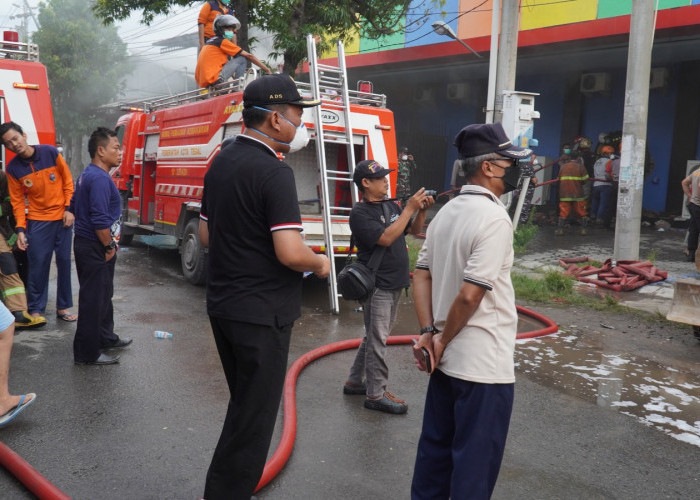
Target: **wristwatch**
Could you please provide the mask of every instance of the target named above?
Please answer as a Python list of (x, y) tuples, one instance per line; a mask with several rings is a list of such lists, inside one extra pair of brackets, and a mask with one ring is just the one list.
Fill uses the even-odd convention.
[(105, 252), (116, 249), (117, 245), (116, 241), (115, 240), (111, 240), (110, 243), (104, 246)]
[(438, 331), (433, 324), (429, 326), (427, 326), (420, 329), (420, 334), (430, 333), (433, 334), (438, 333)]

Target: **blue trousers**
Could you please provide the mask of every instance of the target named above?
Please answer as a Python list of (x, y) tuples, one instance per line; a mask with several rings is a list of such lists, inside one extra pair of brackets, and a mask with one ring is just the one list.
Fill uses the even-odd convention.
[(496, 483), (503, 455), (513, 403), (514, 384), (484, 384), (455, 379), (437, 370), (431, 375), (426, 399), (422, 431), (419, 442), (411, 490), (411, 500), (444, 499), (460, 500), (489, 499)]
[(27, 251), (28, 266), (27, 291), (28, 312), (44, 314), (47, 306), (49, 274), (52, 255), (55, 251), (57, 272), (57, 288), (56, 309), (61, 310), (71, 308), (73, 304), (71, 282), (71, 261), (70, 256), (73, 227), (63, 227), (63, 220), (47, 221), (27, 220), (27, 236), (29, 244)]
[(592, 219), (594, 218), (600, 220), (604, 219), (608, 212), (608, 208), (612, 194), (613, 186), (611, 185), (602, 185), (598, 186), (594, 186), (593, 191), (591, 209), (590, 215)]
[(105, 262), (105, 253), (104, 246), (99, 241), (75, 236), (74, 251), (77, 273), (80, 286), (79, 293), (79, 313), (73, 346), (74, 350), (74, 360), (80, 362), (90, 362), (95, 360), (99, 357), (103, 345), (108, 345), (118, 338), (114, 331), (112, 296), (113, 296), (113, 280), (117, 255)]

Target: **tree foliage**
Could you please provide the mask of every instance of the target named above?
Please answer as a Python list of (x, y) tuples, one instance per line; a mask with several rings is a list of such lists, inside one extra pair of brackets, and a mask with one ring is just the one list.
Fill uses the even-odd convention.
[(57, 132), (62, 142), (69, 144), (89, 133), (99, 125), (110, 125), (103, 122), (104, 113), (99, 107), (115, 100), (119, 95), (124, 77), (128, 72), (126, 45), (119, 37), (115, 28), (103, 26), (90, 10), (85, 8), (85, 0), (50, 0), (45, 4), (40, 4), (39, 20), (40, 28), (33, 34), (33, 41), (38, 44), (42, 62), (46, 66), (51, 89), (51, 95)]
[[(230, 6), (236, 10), (235, 14), (244, 25), (239, 34), (239, 44), (247, 50), (247, 22), (274, 34), (273, 46), (278, 55), (283, 55), (285, 72), (293, 75), (299, 63), (306, 57), (306, 34), (318, 35), (322, 38), (318, 48), (322, 51), (332, 48), (330, 42), (340, 39), (347, 43), (358, 32), (369, 38), (378, 38), (403, 30), (402, 22), (413, 0), (232, 0)], [(95, 0), (93, 7), (95, 14), (107, 23), (127, 18), (132, 12), (141, 11), (144, 23), (150, 23), (155, 15), (167, 13), (172, 7), (194, 4), (193, 0)], [(445, 0), (425, 0), (426, 5), (443, 5)]]

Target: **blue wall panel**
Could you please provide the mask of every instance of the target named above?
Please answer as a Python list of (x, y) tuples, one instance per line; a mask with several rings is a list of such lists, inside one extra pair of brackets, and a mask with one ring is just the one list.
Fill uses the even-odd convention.
[[(457, 34), (458, 28), (458, 23), (456, 18), (456, 14), (448, 14), (444, 19), (439, 10), (425, 17), (425, 11), (427, 3), (421, 0), (412, 2), (415, 7), (408, 10), (406, 18), (405, 46), (409, 47), (448, 42), (453, 40), (446, 36), (435, 33), (431, 26), (434, 21), (445, 21)], [(459, 12), (459, 0), (446, 0), (445, 4), (440, 9), (445, 12), (454, 13)]]

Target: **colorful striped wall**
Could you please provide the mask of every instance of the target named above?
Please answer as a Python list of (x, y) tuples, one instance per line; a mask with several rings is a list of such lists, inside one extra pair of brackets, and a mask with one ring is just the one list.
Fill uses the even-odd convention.
[[(429, 0), (415, 0), (401, 24), (401, 30), (394, 34), (377, 39), (365, 38), (358, 34), (345, 48), (348, 55), (363, 54), (388, 50), (407, 48), (450, 42), (448, 37), (438, 35), (432, 30), (431, 23), (440, 20), (450, 25), (460, 38), (465, 40), (489, 36), (491, 31), (491, 14), (493, 0), (446, 0), (443, 5), (438, 7)], [(521, 0), (520, 32), (524, 31), (606, 19), (631, 14), (633, 0)], [(663, 10), (700, 4), (700, 0), (658, 0), (658, 9)], [(335, 52), (323, 53), (322, 58), (335, 57)]]

